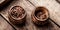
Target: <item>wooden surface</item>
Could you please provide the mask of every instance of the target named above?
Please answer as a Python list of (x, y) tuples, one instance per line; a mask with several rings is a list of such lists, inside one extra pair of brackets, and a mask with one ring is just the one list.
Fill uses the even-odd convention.
[(4, 6), (5, 4), (10, 2), (10, 0), (0, 0), (0, 7)]
[(14, 30), (11, 25), (9, 25), (0, 15), (0, 30)]
[(6, 0), (0, 0), (0, 4), (5, 1)]
[[(26, 24), (21, 27), (21, 26), (18, 27), (12, 24), (12, 23), (10, 22), (12, 25), (18, 30), (60, 30), (60, 28), (56, 24), (53, 23), (54, 22), (48, 21), (48, 24), (44, 26), (36, 26), (33, 23), (31, 19), (31, 14), (32, 14), (31, 12), (34, 11), (34, 10), (37, 6), (43, 6), (46, 7), (49, 11), (50, 12), (50, 18), (52, 19), (60, 25), (59, 16), (58, 16), (59, 15), (59, 7), (60, 7), (60, 5), (57, 2), (55, 2), (55, 0), (52, 1), (52, 0), (49, 1), (49, 0), (47, 0), (45, 1), (45, 0), (30, 0), (34, 4), (34, 6), (29, 2), (27, 0), (15, 0), (8, 6), (7, 7), (3, 9), (3, 11), (0, 12), (3, 15), (3, 17), (5, 17), (7, 19), (7, 21), (9, 21), (9, 19), (8, 19), (8, 10), (10, 10), (11, 9), (11, 7), (18, 5), (17, 6), (20, 6), (23, 7), (26, 11), (27, 12), (27, 17), (26, 17)], [(54, 13), (57, 12), (58, 14)], [(51, 2), (53, 2), (51, 3)], [(54, 2), (55, 2), (55, 3)], [(55, 4), (56, 3), (56, 4)], [(52, 6), (53, 6), (53, 7)], [(3, 29), (3, 28), (2, 29)]]

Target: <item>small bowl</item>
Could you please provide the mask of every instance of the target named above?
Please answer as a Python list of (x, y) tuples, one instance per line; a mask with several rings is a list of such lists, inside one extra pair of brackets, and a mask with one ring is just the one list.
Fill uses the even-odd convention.
[(42, 25), (46, 24), (48, 20), (47, 20), (49, 17), (49, 13), (48, 9), (47, 9), (44, 7), (36, 7), (36, 9), (31, 13), (33, 13), (32, 16), (32, 20), (34, 23), (34, 24), (38, 25)]
[(9, 16), (8, 14), (8, 17), (11, 23), (12, 22), (14, 24), (21, 24), (25, 23), (26, 17), (26, 11), (20, 6), (15, 6), (11, 8), (8, 12)]

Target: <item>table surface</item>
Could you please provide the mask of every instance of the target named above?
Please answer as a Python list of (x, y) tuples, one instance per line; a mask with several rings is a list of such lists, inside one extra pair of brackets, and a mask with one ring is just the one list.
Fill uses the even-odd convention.
[[(28, 1), (28, 0), (15, 0), (9, 4), (10, 5), (3, 9), (3, 11), (0, 12), (1, 15), (17, 29), (17, 30), (60, 30), (60, 28), (55, 24), (53, 22), (50, 21), (48, 21), (48, 24), (46, 24), (45, 26), (37, 26), (33, 24), (32, 20), (31, 20), (31, 15), (33, 10), (34, 11), (35, 8), (39, 6), (43, 6), (46, 7), (49, 10), (50, 18), (53, 19), (53, 21), (55, 21), (55, 22), (60, 25), (60, 19), (59, 19), (60, 18), (59, 16), (60, 16), (59, 11), (60, 10), (60, 4), (57, 3), (55, 0), (30, 0)], [(26, 24), (24, 25), (22, 27), (20, 26), (19, 27), (12, 24), (9, 20), (8, 18), (8, 10), (10, 10), (12, 6), (13, 7), (13, 6), (20, 6), (25, 9), (24, 10), (26, 10), (27, 13), (27, 17), (26, 17)], [(0, 28), (4, 30), (5, 28)], [(12, 28), (7, 30), (12, 30)], [(8, 24), (5, 24), (8, 25)], [(4, 25), (1, 25), (4, 26)], [(29, 1), (31, 1), (29, 2)], [(32, 2), (30, 3), (30, 2)], [(1, 21), (2, 22), (2, 21)], [(3, 22), (4, 23), (4, 22)], [(7, 27), (8, 28), (8, 27)]]
[(10, 24), (8, 23), (0, 16), (0, 30), (14, 30)]

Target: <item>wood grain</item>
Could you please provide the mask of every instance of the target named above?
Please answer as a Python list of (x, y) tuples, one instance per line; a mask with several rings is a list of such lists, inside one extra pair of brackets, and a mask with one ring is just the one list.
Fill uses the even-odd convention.
[(11, 27), (13, 26), (10, 26), (0, 15), (0, 30), (15, 30)]
[[(47, 1), (43, 1), (43, 0), (30, 0), (35, 5), (34, 7), (31, 3), (26, 0), (14, 0), (10, 5), (6, 7), (5, 9), (3, 9), (3, 11), (0, 12), (7, 19), (7, 21), (9, 21), (17, 30), (60, 30), (60, 28), (57, 26), (52, 22), (51, 21), (48, 21), (48, 24), (45, 25), (45, 26), (42, 26), (42, 27), (41, 26), (37, 26), (35, 24), (34, 25), (31, 18), (32, 11), (34, 11), (35, 8), (38, 6), (43, 6), (46, 7), (47, 9), (49, 9), (50, 12), (50, 15), (52, 19), (55, 17), (56, 18), (56, 15), (53, 13), (58, 10), (56, 9), (58, 7), (57, 5), (53, 6), (53, 3), (52, 3), (52, 6), (50, 5), (51, 4), (50, 0), (49, 3), (47, 3), (48, 2), (48, 0)], [(20, 6), (23, 7), (26, 10), (26, 13), (27, 13), (27, 17), (26, 17), (26, 24), (22, 26), (20, 26), (19, 27), (12, 24), (9, 20), (8, 18), (8, 10), (10, 10), (12, 6), (12, 7), (17, 5), (17, 6)], [(58, 19), (57, 21), (55, 20), (56, 22), (60, 22)], [(56, 6), (56, 8), (53, 10), (53, 8)], [(54, 2), (57, 4), (55, 1), (52, 1)], [(54, 14), (52, 15), (52, 13)], [(54, 15), (54, 17), (53, 16)], [(44, 4), (45, 3), (45, 4)], [(48, 6), (49, 5), (49, 6)], [(36, 6), (36, 7), (35, 6)], [(50, 7), (51, 6), (51, 7)], [(52, 6), (53, 6), (53, 7)], [(49, 8), (48, 7), (49, 7)], [(54, 10), (55, 10), (55, 11)], [(53, 11), (54, 11), (54, 12)], [(59, 23), (58, 24), (59, 24)]]

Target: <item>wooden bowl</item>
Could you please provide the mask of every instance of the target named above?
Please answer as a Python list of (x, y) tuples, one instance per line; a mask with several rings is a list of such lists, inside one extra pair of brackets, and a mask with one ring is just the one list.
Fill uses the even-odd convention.
[(21, 24), (25, 22), (26, 18), (26, 13), (24, 9), (20, 6), (15, 6), (11, 8), (8, 13), (9, 14), (8, 17), (11, 23), (12, 22), (14, 24)]
[(47, 23), (47, 20), (49, 16), (48, 8), (47, 10), (45, 7), (36, 7), (36, 9), (31, 13), (33, 13), (32, 16), (32, 20), (34, 23), (35, 24), (39, 25), (43, 25)]

